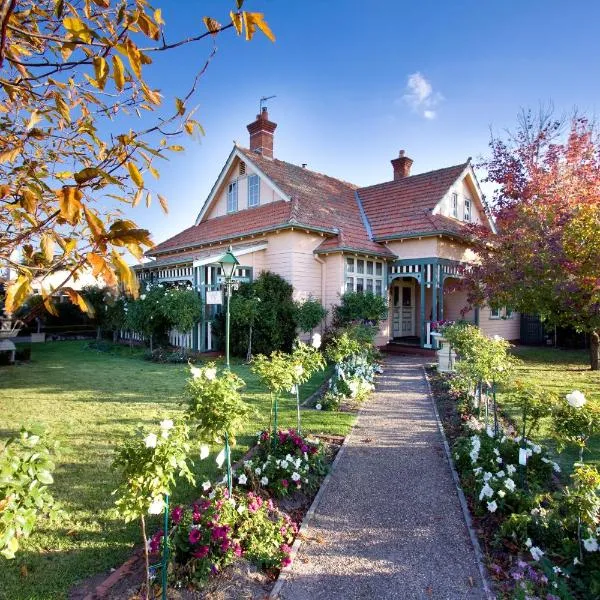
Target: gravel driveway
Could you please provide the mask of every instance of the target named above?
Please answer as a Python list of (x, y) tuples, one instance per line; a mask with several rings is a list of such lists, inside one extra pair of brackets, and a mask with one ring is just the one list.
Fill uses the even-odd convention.
[(278, 597), (286, 600), (345, 599), (485, 599), (475, 557), (445, 454), (423, 375), (420, 358), (389, 356), (375, 392), (360, 415), (318, 507), (292, 569)]

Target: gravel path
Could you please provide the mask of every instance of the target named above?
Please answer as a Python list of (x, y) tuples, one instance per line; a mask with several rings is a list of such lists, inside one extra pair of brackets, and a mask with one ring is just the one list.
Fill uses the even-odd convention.
[(485, 599), (471, 545), (423, 376), (420, 358), (392, 357), (387, 358), (384, 376), (380, 377), (376, 392), (363, 410), (327, 487), (288, 578), (284, 584), (279, 597), (285, 600), (350, 599)]

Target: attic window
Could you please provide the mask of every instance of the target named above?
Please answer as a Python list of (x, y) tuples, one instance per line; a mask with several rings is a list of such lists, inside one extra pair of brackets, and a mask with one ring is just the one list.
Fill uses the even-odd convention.
[(464, 221), (469, 222), (470, 222), (472, 218), (471, 209), (471, 200), (466, 198), (465, 197), (464, 204)]
[(239, 174), (240, 176), (244, 176), (246, 173), (246, 163), (243, 161), (242, 160), (239, 164)]

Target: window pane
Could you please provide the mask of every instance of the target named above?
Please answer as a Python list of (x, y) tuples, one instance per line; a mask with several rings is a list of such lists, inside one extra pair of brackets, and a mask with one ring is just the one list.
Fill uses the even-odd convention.
[(367, 274), (369, 275), (373, 275), (373, 262), (371, 261), (367, 261)]
[(381, 280), (375, 280), (375, 294), (381, 296), (382, 294), (382, 284)]
[(347, 268), (347, 272), (352, 273), (354, 272), (354, 259), (352, 258), (347, 258), (346, 261)]
[(382, 263), (378, 262), (375, 264), (376, 274), (378, 276), (382, 276)]
[(496, 318), (500, 317), (500, 309), (498, 308), (491, 308), (490, 316)]
[(464, 204), (464, 220), (466, 221), (470, 221), (471, 219), (471, 201), (467, 199), (465, 199)]
[(367, 279), (366, 280), (366, 291), (372, 293), (373, 291), (373, 280), (369, 278)]
[(351, 292), (354, 291), (354, 278), (350, 277), (346, 278), (346, 290), (347, 292)]
[(402, 290), (402, 305), (405, 306), (410, 307), (412, 304), (412, 293), (411, 288), (407, 287), (403, 287)]
[(458, 218), (458, 194), (453, 192), (452, 197), (452, 216), (456, 218)]
[(357, 273), (359, 274), (363, 274), (364, 272), (364, 260), (357, 260)]
[(356, 292), (362, 293), (364, 290), (364, 282), (363, 278), (357, 278), (356, 281)]
[(233, 182), (228, 185), (227, 208), (227, 212), (233, 212), (237, 211), (238, 206), (237, 199), (237, 182)]
[(258, 175), (252, 175), (248, 177), (248, 206), (253, 207), (258, 206), (260, 202), (260, 181)]

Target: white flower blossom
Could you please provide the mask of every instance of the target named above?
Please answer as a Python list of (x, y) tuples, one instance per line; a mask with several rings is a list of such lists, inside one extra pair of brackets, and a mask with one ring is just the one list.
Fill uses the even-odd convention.
[(517, 470), (515, 466), (511, 464), (505, 466), (506, 470), (509, 476), (513, 475), (516, 471)]
[(205, 368), (204, 371), (204, 376), (207, 380), (211, 381), (215, 379), (217, 374), (217, 369), (213, 367), (214, 368)]
[(269, 481), (267, 477), (265, 476), (263, 476), (260, 481), (260, 482), (262, 486), (266, 486), (267, 485)]
[(237, 509), (237, 511), (239, 514), (243, 514), (245, 512), (246, 508), (243, 504), (240, 504)]
[(288, 462), (287, 460), (283, 460), (280, 462), (280, 466), (282, 469), (286, 469), (288, 466)]
[(599, 548), (598, 542), (596, 538), (592, 536), (588, 538), (583, 540), (583, 544), (586, 551), (591, 552), (596, 552), (600, 549)]
[(260, 467), (256, 467), (254, 470), (255, 474), (257, 475), (261, 475), (262, 471)]
[(145, 446), (148, 448), (156, 448), (157, 442), (158, 439), (156, 434), (153, 433), (149, 433), (144, 440)]
[(216, 458), (216, 464), (218, 465), (219, 469), (223, 464), (225, 460), (225, 449), (223, 448), (219, 453)]
[(504, 481), (504, 485), (510, 492), (514, 492), (516, 488), (516, 486), (514, 480), (510, 478), (508, 478)]
[(504, 498), (506, 494), (507, 493), (503, 490), (501, 489), (497, 491), (499, 498)]
[(291, 479), (295, 482), (299, 481), (301, 478), (301, 477), (297, 472), (293, 472)]
[(173, 428), (174, 424), (173, 420), (169, 419), (166, 419), (160, 422), (160, 428), (163, 430), (169, 430)]
[(502, 456), (501, 458), (499, 455), (496, 459), (496, 461), (498, 464), (502, 464), (503, 462)]
[(139, 297), (142, 301), (146, 299), (146, 295), (145, 294), (141, 294)]
[(204, 491), (208, 491), (211, 487), (211, 482), (207, 480), (202, 485), (202, 487)]
[(165, 503), (164, 505), (164, 500), (161, 496), (153, 499), (148, 509), (148, 513), (152, 515), (157, 515), (162, 513), (164, 509)]
[(544, 553), (540, 548), (536, 546), (532, 546), (530, 549), (530, 554), (531, 552), (532, 557), (535, 561), (539, 561), (544, 554)]
[(527, 538), (525, 542), (525, 545), (529, 548), (531, 548), (533, 544), (530, 538)]
[(244, 485), (247, 483), (247, 478), (245, 474), (243, 474), (239, 476), (238, 479), (239, 484)]
[(583, 393), (578, 390), (575, 390), (570, 393), (566, 395), (566, 400), (569, 405), (574, 408), (578, 409), (583, 407), (586, 402), (586, 399)]
[(304, 373), (304, 369), (302, 365), (295, 365), (294, 368), (294, 372), (297, 377), (299, 377), (303, 375)]
[(493, 474), (490, 472), (485, 472), (483, 476), (483, 478), (484, 482), (488, 482), (489, 480), (493, 478)]
[(487, 505), (488, 511), (493, 513), (494, 512), (496, 511), (498, 507), (496, 501), (491, 501), (493, 502), (488, 502)]
[(196, 367), (190, 365), (190, 371), (193, 378), (196, 379), (202, 377), (202, 369), (200, 369)]
[(322, 409), (322, 406), (319, 402), (317, 405), (316, 403), (315, 409), (319, 411)]
[(204, 444), (200, 446), (200, 459), (203, 460), (209, 456), (209, 446)]
[(482, 489), (479, 496), (479, 500), (481, 500), (485, 497), (489, 497), (491, 498), (493, 496), (494, 492), (493, 488), (490, 487), (488, 483), (486, 483)]
[(541, 446), (536, 444), (535, 443), (532, 447), (532, 449), (533, 453), (537, 454), (541, 454), (542, 450)]
[(318, 333), (314, 333), (311, 340), (311, 344), (315, 349), (319, 349), (321, 347), (322, 339), (321, 335)]
[(576, 565), (582, 564), (580, 560), (579, 561), (578, 557), (575, 557), (573, 561), (573, 564)]
[(496, 478), (500, 479), (505, 477), (505, 472), (502, 470), (501, 470), (496, 473)]

